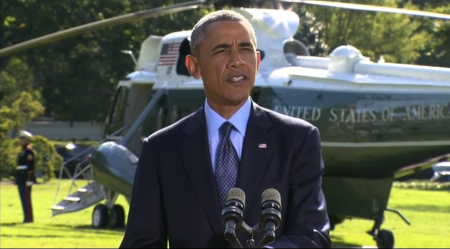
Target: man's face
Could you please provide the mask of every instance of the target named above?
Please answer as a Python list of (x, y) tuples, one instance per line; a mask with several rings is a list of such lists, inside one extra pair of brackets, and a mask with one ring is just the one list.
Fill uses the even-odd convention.
[(217, 21), (209, 25), (205, 32), (196, 56), (189, 56), (186, 61), (186, 65), (193, 76), (197, 79), (201, 77), (203, 81), (207, 98), (214, 103), (221, 105), (238, 105), (247, 99), (253, 87), (260, 62), (260, 53), (256, 51), (255, 45), (252, 41), (250, 27), (243, 22), (239, 21)]
[(24, 138), (19, 138), (19, 142), (20, 146), (23, 146), (27, 144), (28, 143), (28, 139)]

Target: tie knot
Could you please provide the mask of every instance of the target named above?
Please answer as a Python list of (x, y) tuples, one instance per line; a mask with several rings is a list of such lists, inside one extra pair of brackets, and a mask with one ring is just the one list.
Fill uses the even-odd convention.
[(234, 127), (230, 122), (227, 121), (222, 124), (222, 125), (219, 129), (219, 130), (221, 134), (224, 138), (227, 137), (229, 137), (231, 132)]

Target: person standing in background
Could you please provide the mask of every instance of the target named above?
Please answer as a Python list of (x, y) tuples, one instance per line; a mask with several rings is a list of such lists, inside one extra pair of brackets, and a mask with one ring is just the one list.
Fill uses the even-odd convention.
[(32, 134), (26, 131), (20, 131), (19, 138), (19, 143), (22, 149), (18, 156), (17, 162), (16, 173), (16, 177), (15, 182), (18, 187), (19, 193), (24, 215), (24, 223), (28, 223), (33, 222), (33, 213), (31, 195), (32, 185), (37, 182), (34, 174), (35, 166), (35, 157), (34, 153), (30, 144), (30, 139), (32, 138)]

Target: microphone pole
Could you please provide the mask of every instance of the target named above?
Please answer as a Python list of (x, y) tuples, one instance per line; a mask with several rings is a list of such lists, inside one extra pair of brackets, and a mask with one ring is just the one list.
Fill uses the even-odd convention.
[(247, 239), (246, 244), (247, 248), (255, 248), (255, 244), (254, 235), (252, 228), (248, 226), (245, 222), (244, 220), (241, 228), (247, 232), (250, 236), (250, 237), (251, 238)]

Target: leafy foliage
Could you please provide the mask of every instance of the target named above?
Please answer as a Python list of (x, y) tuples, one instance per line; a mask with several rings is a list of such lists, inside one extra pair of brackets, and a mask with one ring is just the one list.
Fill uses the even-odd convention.
[(15, 123), (17, 127), (23, 127), (33, 118), (38, 116), (44, 112), (44, 108), (39, 101), (35, 100), (31, 94), (27, 92), (22, 92), (20, 96), (17, 100), (13, 102), (11, 108), (15, 114)]
[[(21, 129), (33, 118), (40, 115), (44, 112), (44, 108), (39, 101), (34, 98), (29, 92), (20, 92), (17, 99), (12, 102), (10, 106), (2, 106), (0, 109), (0, 177), (7, 177), (13, 175), (15, 167), (17, 163), (17, 157), (21, 150), (17, 140), (9, 139), (7, 134), (15, 130)], [(35, 170), (38, 172), (45, 172), (45, 180), (55, 177), (53, 172), (61, 166), (63, 161), (62, 157), (57, 154), (53, 145), (49, 140), (41, 136), (33, 136), (31, 143), (36, 156), (35, 161)], [(44, 160), (47, 155), (49, 160)]]
[[(60, 170), (63, 160), (61, 156), (57, 153), (53, 144), (47, 139), (41, 136), (33, 136), (30, 142), (35, 155), (35, 172), (42, 173), (44, 181), (47, 181), (54, 178), (56, 176), (54, 174), (55, 170)], [(17, 157), (21, 150), (21, 148), (17, 140), (7, 139), (2, 144), (2, 149), (0, 152), (0, 177), (7, 177), (14, 176), (15, 168), (17, 161)], [(45, 158), (48, 157), (48, 160)]]
[[(421, 21), (406, 15), (386, 13), (378, 13), (312, 6), (305, 6), (304, 9), (313, 14), (314, 12), (315, 24), (324, 27), (320, 32), (323, 32), (324, 40), (329, 47), (330, 52), (336, 48), (343, 45), (351, 45), (358, 48), (364, 56), (370, 57), (372, 61), (378, 61), (381, 55), (386, 62), (413, 64), (421, 56), (418, 51), (423, 44), (427, 43), (427, 33), (419, 30)], [(374, 0), (360, 0), (358, 1), (344, 1), (347, 2), (355, 2), (363, 4), (377, 5), (391, 7), (397, 7), (396, 1)], [(418, 9), (413, 4), (407, 3), (405, 7), (409, 9)], [(299, 7), (294, 8), (297, 12)]]
[[(130, 58), (120, 52), (123, 50), (131, 50), (137, 54), (141, 43), (150, 33), (154, 35), (162, 35), (172, 31), (189, 29), (205, 12), (204, 8), (177, 14), (163, 16), (105, 28), (25, 51), (16, 55), (20, 59), (27, 62), (33, 75), (37, 88), (42, 89), (42, 94), (47, 104), (45, 115), (68, 121), (91, 121), (104, 122), (106, 113), (109, 108), (118, 80), (134, 70), (134, 66)], [(1, 1), (3, 21), (4, 25), (2, 47), (11, 45), (37, 37), (87, 23), (142, 10), (171, 4), (176, 1), (115, 0), (107, 1), (68, 1), (58, 2), (45, 0), (41, 1)]]
[(12, 176), (14, 173), (15, 165), (16, 167), (18, 153), (20, 152), (20, 147), (17, 151), (18, 146), (18, 142), (11, 139), (2, 139), (0, 142), (0, 179)]
[(396, 188), (409, 189), (432, 190), (442, 190), (446, 191), (450, 190), (450, 182), (446, 182), (442, 183), (440, 182), (420, 181), (410, 181), (406, 182), (394, 182), (394, 187)]
[(40, 93), (40, 88), (35, 87), (33, 74), (25, 61), (16, 57), (13, 57), (8, 60), (3, 69), (0, 73), (0, 106), (10, 106), (15, 100), (19, 99), (22, 91), (26, 91), (30, 93), (36, 100), (42, 102), (42, 97)]
[[(421, 46), (419, 50), (420, 56), (417, 61), (418, 64), (424, 65), (444, 67), (450, 67), (450, 22), (447, 20), (426, 20), (421, 23), (421, 30), (428, 34), (433, 34), (427, 36), (428, 41)], [(450, 14), (450, 4), (446, 3), (448, 4), (432, 8), (431, 3), (427, 3), (425, 10), (440, 13)]]
[(53, 143), (44, 137), (42, 136), (33, 136), (31, 141), (36, 156), (36, 171), (44, 172), (44, 179), (47, 180), (51, 179), (55, 177), (54, 172), (56, 171), (60, 171), (63, 163), (63, 158), (57, 153)]

